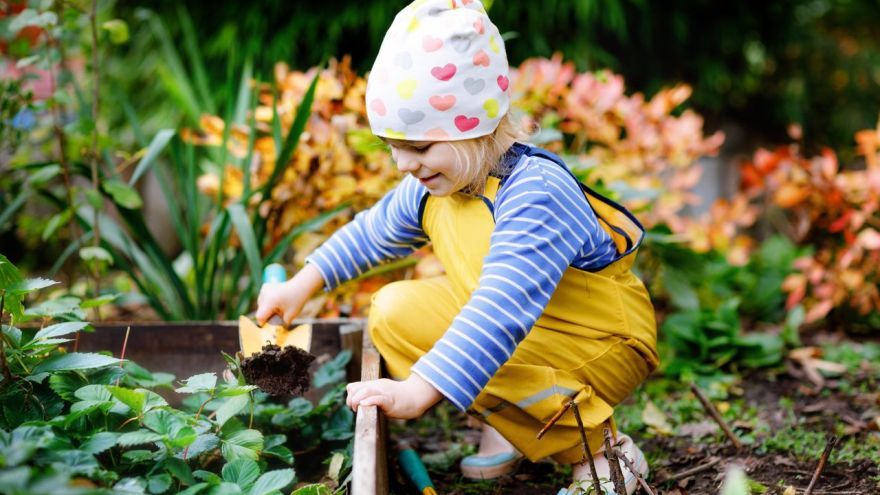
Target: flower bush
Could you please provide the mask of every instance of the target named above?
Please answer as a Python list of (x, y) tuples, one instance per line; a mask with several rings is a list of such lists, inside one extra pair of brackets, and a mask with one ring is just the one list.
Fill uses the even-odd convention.
[(863, 317), (880, 311), (880, 292), (877, 285), (880, 279), (880, 158), (880, 125), (875, 129), (859, 131), (855, 136), (859, 154), (864, 160), (864, 168), (842, 169), (833, 150), (824, 149), (816, 156), (806, 157), (797, 145), (782, 146), (772, 150), (760, 149), (742, 168), (742, 197), (753, 203), (766, 205), (768, 222), (800, 244), (813, 247), (814, 253), (796, 260), (796, 272), (785, 279), (783, 287), (788, 294), (787, 307), (804, 304), (807, 310), (806, 322), (814, 322), (828, 316), (833, 309), (851, 309)]

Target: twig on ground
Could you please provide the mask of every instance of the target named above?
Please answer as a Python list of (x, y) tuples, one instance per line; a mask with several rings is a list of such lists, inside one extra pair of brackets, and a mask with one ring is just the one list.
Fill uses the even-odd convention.
[(711, 468), (720, 462), (722, 458), (716, 457), (699, 466), (683, 471), (664, 479), (655, 481), (664, 483), (689, 477), (707, 470)]
[(594, 461), (589, 444), (587, 440), (582, 420), (580, 416), (579, 409), (577, 403), (574, 399), (570, 399), (569, 408), (573, 409), (581, 438), (585, 454), (590, 467), (593, 486), (596, 494), (603, 493)]
[(742, 445), (732, 432), (729, 427), (715, 407), (695, 384), (691, 382), (690, 387), (692, 391), (712, 418), (719, 424), (725, 434), (737, 450), (742, 450)]
[(840, 439), (834, 435), (830, 435), (827, 439), (826, 445), (812, 478), (807, 488), (804, 493), (804, 495), (810, 495), (813, 491), (813, 489), (824, 468), (828, 458), (831, 452)]
[(622, 460), (627, 467), (633, 474), (636, 478), (638, 482), (646, 492), (650, 495), (656, 495), (655, 493), (648, 483), (636, 469), (632, 462), (618, 449), (614, 448), (614, 452), (618, 458)]
[(603, 432), (606, 458), (609, 464), (610, 475), (613, 483), (615, 492), (620, 495), (626, 495), (626, 490), (623, 473), (620, 466), (616, 452), (612, 447), (611, 432), (610, 425), (607, 420), (603, 425)]

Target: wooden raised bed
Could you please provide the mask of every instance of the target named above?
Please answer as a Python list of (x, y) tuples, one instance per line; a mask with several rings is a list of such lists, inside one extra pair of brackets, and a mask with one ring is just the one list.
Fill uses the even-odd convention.
[[(215, 372), (219, 375), (227, 368), (220, 351), (233, 354), (239, 350), (238, 321), (216, 321), (212, 322), (122, 322), (92, 324), (95, 333), (81, 332), (79, 337), (78, 352), (112, 351), (117, 357), (121, 352), (127, 329), (129, 334), (124, 356), (153, 372), (173, 373), (178, 381), (200, 373)], [(319, 319), (315, 320), (297, 320), (294, 324), (309, 323), (313, 325), (312, 347), (311, 352), (320, 359), (322, 355), (333, 356), (342, 349), (350, 349), (353, 355), (347, 371), (349, 381), (380, 378), (381, 359), (363, 329), (365, 321), (358, 319)], [(355, 423), (353, 473), (351, 491), (352, 495), (384, 495), (388, 493), (388, 474), (385, 443), (385, 420), (375, 406), (359, 408)], [(166, 394), (172, 403), (180, 399), (176, 394)]]

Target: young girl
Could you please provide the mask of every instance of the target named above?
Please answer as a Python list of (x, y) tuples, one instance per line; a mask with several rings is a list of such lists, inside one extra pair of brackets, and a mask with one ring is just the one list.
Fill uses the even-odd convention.
[[(560, 493), (581, 493), (590, 479), (574, 409), (567, 411), (539, 441), (535, 434), (574, 398), (602, 481), (609, 479), (609, 467), (604, 455), (602, 423), (611, 419), (613, 407), (630, 394), (658, 364), (653, 308), (643, 284), (629, 271), (644, 230), (625, 209), (582, 186), (555, 154), (516, 142), (518, 135), (509, 117), (508, 65), (502, 39), (478, 0), (417, 0), (400, 12), (387, 32), (368, 82), (366, 101), (371, 129), (388, 144), (399, 169), (406, 174), (401, 183), (372, 208), (357, 215), (308, 258), (305, 267), (288, 282), (262, 286), (256, 318), (262, 323), (275, 313), (291, 322), (314, 291), (331, 289), (385, 261), (405, 256), (429, 242), (445, 269), (445, 277), (390, 283), (373, 296), (368, 328), (392, 378), (348, 384), (348, 403), (353, 409), (374, 404), (392, 418), (417, 418), (442, 398), (484, 423), (479, 452), (462, 460), (461, 469), (470, 478), (493, 478), (512, 471), (522, 454), (534, 461), (548, 456), (573, 466), (574, 485)], [(617, 432), (616, 442), (644, 476), (648, 469), (644, 457), (628, 436)], [(636, 478), (624, 468), (629, 494), (635, 490)]]

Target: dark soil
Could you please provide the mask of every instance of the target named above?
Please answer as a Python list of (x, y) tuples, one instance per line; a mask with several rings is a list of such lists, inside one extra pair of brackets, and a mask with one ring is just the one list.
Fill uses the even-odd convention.
[(259, 352), (241, 361), (241, 369), (248, 383), (257, 386), (268, 394), (279, 397), (288, 397), (299, 396), (308, 391), (310, 384), (309, 366), (315, 360), (315, 356), (299, 348), (292, 346), (285, 346), (283, 349), (276, 345), (268, 344)]
[[(836, 434), (841, 440), (817, 481), (812, 494), (839, 495), (880, 494), (880, 457), (851, 456), (845, 460), (833, 460), (846, 441), (851, 452), (854, 445), (877, 444), (880, 403), (876, 370), (852, 374), (838, 381), (830, 380), (819, 390), (790, 367), (785, 371), (766, 371), (744, 376), (735, 389), (744, 407), (758, 412), (751, 421), (730, 421), (732, 429), (741, 440), (751, 438), (738, 453), (708, 416), (695, 423), (678, 426), (676, 435), (654, 435), (646, 431), (629, 431), (651, 462), (651, 474), (648, 481), (657, 494), (683, 495), (698, 494), (717, 494), (728, 469), (733, 466), (742, 467), (749, 479), (764, 485), (767, 494), (781, 495), (786, 487), (793, 486), (798, 494), (803, 494), (815, 471), (828, 434)], [(425, 456), (431, 457), (443, 452), (458, 451), (453, 460), (429, 470), (439, 493), (454, 495), (481, 494), (555, 494), (568, 483), (568, 470), (551, 462), (532, 463), (523, 462), (515, 474), (492, 482), (472, 482), (462, 479), (457, 467), (462, 454), (472, 452), (460, 446), (478, 442), (478, 433), (467, 428), (464, 418), (454, 412), (435, 410), (428, 422), (408, 426), (395, 436), (408, 442)], [(392, 470), (393, 494), (415, 493), (400, 474)], [(688, 476), (687, 471), (701, 467), (706, 468)], [(676, 399), (686, 398), (685, 386)], [(655, 402), (674, 399), (654, 396)], [(697, 415), (702, 415), (702, 408), (696, 403)]]

